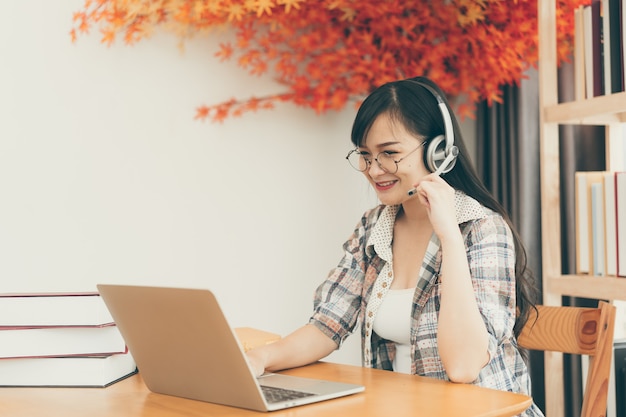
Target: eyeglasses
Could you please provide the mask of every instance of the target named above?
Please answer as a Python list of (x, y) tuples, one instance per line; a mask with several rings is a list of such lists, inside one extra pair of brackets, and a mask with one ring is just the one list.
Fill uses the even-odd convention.
[[(403, 157), (397, 160), (394, 160), (392, 155), (385, 151), (380, 152), (374, 159), (382, 170), (390, 174), (395, 174), (398, 170), (398, 164), (403, 160), (422, 146), (425, 142), (421, 142), (418, 146)], [(358, 149), (353, 149), (347, 154), (346, 158), (353, 168), (360, 172), (364, 172), (370, 168), (372, 161), (371, 156), (362, 154)]]

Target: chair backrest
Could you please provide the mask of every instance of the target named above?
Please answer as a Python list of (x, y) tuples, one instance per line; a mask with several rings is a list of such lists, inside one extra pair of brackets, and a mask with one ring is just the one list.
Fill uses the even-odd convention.
[(589, 355), (589, 364), (582, 409), (581, 417), (604, 416), (606, 412), (609, 380), (611, 369), (616, 308), (611, 304), (601, 300), (596, 308), (537, 305), (537, 313), (533, 310), (518, 339), (519, 346), (532, 350), (550, 351), (582, 355)]

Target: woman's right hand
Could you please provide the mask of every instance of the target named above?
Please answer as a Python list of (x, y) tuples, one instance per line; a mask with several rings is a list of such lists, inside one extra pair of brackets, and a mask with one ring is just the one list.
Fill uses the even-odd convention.
[(328, 355), (337, 348), (337, 344), (313, 325), (307, 324), (284, 338), (279, 340), (250, 350), (246, 353), (247, 359), (255, 375), (260, 377), (265, 371), (273, 372), (295, 367), (306, 365), (316, 361)]
[(258, 377), (262, 375), (265, 371), (265, 365), (267, 358), (267, 353), (263, 351), (263, 347), (249, 350), (246, 354), (247, 359), (252, 369), (255, 376)]

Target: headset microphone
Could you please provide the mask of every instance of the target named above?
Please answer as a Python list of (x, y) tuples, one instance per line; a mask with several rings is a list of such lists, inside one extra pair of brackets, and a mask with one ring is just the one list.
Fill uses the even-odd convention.
[(444, 160), (439, 166), (434, 173), (439, 176), (440, 175), (445, 172), (449, 165), (454, 161), (457, 156), (459, 152), (457, 147), (456, 146), (452, 146), (449, 151), (449, 153)]
[[(432, 86), (418, 80), (410, 80), (425, 89), (435, 98), (444, 123), (444, 133), (437, 136), (428, 141), (427, 147), (424, 151), (424, 160), (426, 168), (437, 175), (442, 175), (452, 170), (455, 164), (459, 152), (458, 148), (454, 145), (454, 128), (451, 115), (443, 98)], [(418, 191), (414, 188), (408, 191), (409, 196), (413, 195)]]
[[(445, 171), (449, 164), (453, 162), (457, 156), (459, 152), (457, 146), (452, 146), (448, 155), (434, 173), (435, 175), (439, 176)], [(413, 188), (407, 192), (409, 196), (414, 196), (417, 192), (417, 188)]]

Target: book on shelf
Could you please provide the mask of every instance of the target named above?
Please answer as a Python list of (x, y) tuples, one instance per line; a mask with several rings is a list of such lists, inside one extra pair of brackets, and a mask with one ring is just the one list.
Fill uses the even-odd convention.
[[(575, 175), (577, 179), (576, 196), (577, 203), (576, 219), (580, 236), (577, 232), (577, 260), (580, 259), (580, 264), (577, 263), (577, 273), (582, 273), (597, 274), (599, 269), (603, 269), (604, 259), (603, 254), (601, 264), (603, 265), (598, 265), (596, 259), (599, 255), (599, 250), (597, 238), (601, 233), (598, 229), (599, 225), (593, 216), (597, 217), (597, 205), (598, 207), (597, 195), (594, 203), (592, 190), (598, 186), (603, 187), (603, 172), (599, 171), (590, 171), (588, 172), (577, 172)], [(604, 221), (601, 227), (604, 228)], [(603, 192), (601, 196), (603, 199)]]
[(115, 324), (93, 326), (57, 326), (35, 327), (18, 327), (4, 326), (0, 327), (0, 358), (38, 357), (93, 355), (100, 355), (127, 352), (126, 344)]
[(608, 49), (610, 57), (608, 61), (610, 66), (610, 85), (610, 91), (607, 86), (607, 93), (615, 93), (625, 90), (624, 69), (624, 50), (626, 47), (625, 43), (626, 35), (623, 31), (623, 24), (626, 12), (623, 8), (623, 0), (603, 0), (608, 2)]
[(586, 98), (590, 98), (594, 96), (594, 83), (593, 46), (592, 23), (592, 12), (590, 4), (583, 7), (582, 13), (583, 31), (584, 56), (585, 76), (585, 94)]
[(615, 175), (615, 189), (616, 211), (616, 225), (617, 235), (616, 239), (617, 251), (617, 276), (626, 277), (626, 172), (617, 172)]
[(621, 51), (619, 51), (619, 57), (621, 76), (622, 83), (621, 86), (621, 91), (626, 91), (626, 0), (614, 0), (618, 2), (620, 12), (618, 13), (620, 16), (619, 20), (618, 25), (620, 29), (621, 37)]
[(575, 237), (576, 259), (576, 273), (581, 274), (588, 274), (590, 271), (590, 252), (591, 246), (589, 245), (590, 239), (589, 220), (589, 208), (587, 191), (588, 187), (588, 180), (586, 172), (575, 172), (575, 179)]
[(0, 293), (0, 326), (52, 326), (75, 325), (91, 326), (113, 323), (112, 317), (101, 297), (97, 292), (78, 292), (70, 293)]
[(605, 246), (604, 191), (603, 176), (599, 176), (599, 181), (592, 182), (590, 189), (591, 211), (590, 210), (591, 224), (591, 241), (592, 247), (591, 251), (592, 257), (592, 267), (591, 274), (598, 276), (606, 275), (605, 263), (606, 255)]
[(592, 0), (589, 5), (584, 6), (583, 13), (584, 20), (583, 23), (584, 26), (583, 33), (585, 40), (585, 66), (587, 93), (587, 98), (604, 95), (603, 80), (604, 76), (603, 71), (602, 44), (602, 31), (601, 0)]
[(95, 356), (61, 357), (0, 359), (0, 386), (8, 387), (105, 387), (136, 373), (137, 369), (131, 353), (119, 354)]
[(626, 20), (626, 7), (624, 7), (624, 0), (591, 0), (590, 4), (578, 6), (574, 11), (574, 88), (576, 100), (625, 91), (626, 85), (624, 62), (624, 57), (626, 49), (626, 32), (624, 28), (624, 20)]
[(610, 28), (610, 10), (610, 0), (600, 0), (601, 4), (600, 14), (601, 13), (602, 32), (601, 41), (603, 64), (602, 62), (603, 72), (603, 81), (604, 93), (608, 94), (612, 93), (612, 69), (611, 46), (612, 38)]
[(583, 15), (584, 6), (581, 5), (575, 9), (574, 14), (574, 72), (575, 94), (575, 100), (583, 100), (586, 96), (586, 81), (585, 67), (586, 63), (585, 58), (585, 39), (583, 31), (584, 30)]
[(605, 211), (604, 215), (605, 227), (605, 260), (606, 274), (612, 276), (617, 275), (617, 257), (610, 254), (617, 254), (617, 240), (616, 217), (615, 183), (615, 172), (603, 172), (604, 196), (604, 207)]
[(576, 273), (598, 276), (626, 276), (626, 172), (592, 171), (586, 172), (580, 171), (575, 173), (575, 203), (576, 225)]
[(592, 0), (590, 4), (591, 10), (592, 53), (593, 63), (593, 97), (605, 94), (604, 77), (603, 42), (603, 33), (602, 10), (601, 0)]

